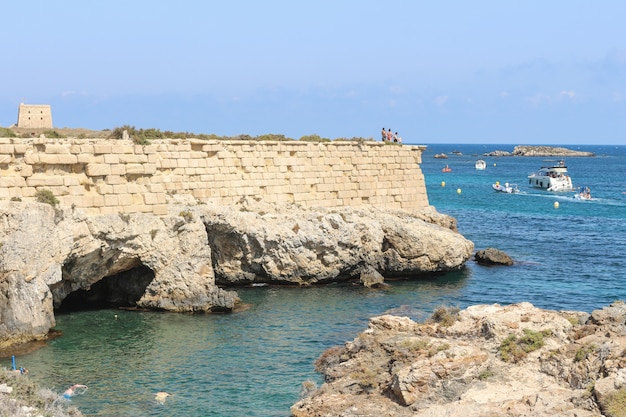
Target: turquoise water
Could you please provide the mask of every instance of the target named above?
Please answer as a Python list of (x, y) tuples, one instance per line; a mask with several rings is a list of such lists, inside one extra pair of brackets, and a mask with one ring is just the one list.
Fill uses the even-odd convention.
[[(457, 217), (460, 231), (480, 249), (494, 246), (507, 252), (518, 262), (512, 267), (481, 267), (470, 261), (463, 270), (417, 281), (393, 281), (385, 290), (373, 290), (351, 285), (332, 285), (310, 288), (283, 288), (257, 287), (237, 290), (249, 309), (229, 315), (196, 315), (105, 310), (74, 313), (57, 317), (57, 327), (65, 334), (34, 353), (17, 357), (18, 365), (29, 367), (31, 377), (60, 392), (76, 382), (90, 386), (86, 393), (71, 400), (88, 416), (289, 416), (289, 407), (298, 399), (301, 383), (307, 379), (322, 384), (312, 365), (325, 348), (350, 340), (364, 329), (370, 317), (385, 313), (405, 315), (421, 321), (440, 305), (468, 306), (472, 304), (529, 301), (542, 308), (591, 311), (618, 299), (626, 299), (626, 258), (624, 251), (626, 224), (626, 147), (581, 147), (602, 156), (565, 159), (575, 185), (591, 187), (593, 201), (576, 201), (571, 193), (557, 195), (528, 188), (526, 176), (544, 163), (543, 158), (485, 157), (488, 169), (478, 172), (473, 165), (479, 154), (497, 149), (512, 150), (511, 145), (429, 145), (422, 164), (431, 204), (441, 212)], [(517, 183), (522, 191), (518, 196), (495, 193), (490, 184), (496, 181)], [(160, 390), (172, 394), (163, 405), (156, 402), (153, 396)], [(463, 152), (444, 161), (432, 158), (435, 153)], [(440, 172), (445, 163), (453, 169), (451, 173)], [(3, 366), (10, 366), (9, 359), (3, 359)]]

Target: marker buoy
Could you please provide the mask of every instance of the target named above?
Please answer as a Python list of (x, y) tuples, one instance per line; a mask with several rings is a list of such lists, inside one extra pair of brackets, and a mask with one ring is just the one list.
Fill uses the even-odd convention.
[(554, 204), (554, 208), (558, 208), (559, 206), (559, 202), (555, 201)]
[(495, 168), (496, 164), (496, 163), (494, 163), (493, 165)]
[(457, 190), (457, 194), (461, 194), (462, 191), (461, 188), (458, 188)]
[(441, 184), (442, 187), (445, 187), (445, 181), (442, 181)]

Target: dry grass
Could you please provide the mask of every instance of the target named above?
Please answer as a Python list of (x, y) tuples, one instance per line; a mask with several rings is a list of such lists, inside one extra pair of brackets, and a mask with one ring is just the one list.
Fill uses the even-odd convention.
[(26, 376), (17, 374), (4, 368), (0, 368), (0, 386), (7, 386), (1, 391), (12, 391), (10, 392), (0, 392), (0, 416), (23, 417), (32, 416), (55, 417), (83, 417), (82, 413), (76, 407), (70, 407), (67, 401), (61, 396), (49, 389), (40, 387)]

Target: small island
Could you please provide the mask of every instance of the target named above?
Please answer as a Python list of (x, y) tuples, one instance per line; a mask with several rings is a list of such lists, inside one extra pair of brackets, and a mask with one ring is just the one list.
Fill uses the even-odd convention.
[(497, 150), (484, 154), (484, 156), (520, 156), (543, 157), (592, 157), (596, 155), (593, 152), (572, 150), (564, 147), (542, 146), (537, 146), (517, 145), (512, 152)]

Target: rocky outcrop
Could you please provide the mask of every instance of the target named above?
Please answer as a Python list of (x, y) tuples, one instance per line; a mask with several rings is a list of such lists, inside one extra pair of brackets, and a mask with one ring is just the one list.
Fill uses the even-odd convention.
[(356, 279), (369, 267), (385, 276), (405, 276), (457, 269), (471, 256), (473, 244), (457, 233), (455, 220), (431, 210), (419, 212), (389, 211), (374, 209), (322, 209), (300, 210), (292, 208), (275, 209), (243, 208), (242, 212), (229, 207), (218, 207), (206, 210), (203, 218), (213, 255), (213, 263), (217, 282), (224, 285), (256, 283), (260, 282), (280, 284), (309, 284)]
[(571, 149), (561, 147), (543, 146), (515, 146), (515, 147), (512, 153), (513, 156), (526, 156), (549, 157), (589, 157), (596, 155), (592, 152), (571, 150)]
[(0, 347), (35, 339), (44, 339), (55, 323), (54, 311), (103, 305), (185, 312), (233, 311), (239, 303), (237, 293), (219, 287), (259, 283), (284, 283), (304, 285), (345, 280), (359, 281), (366, 285), (379, 285), (385, 276), (415, 276), (426, 273), (458, 269), (472, 256), (473, 244), (457, 232), (455, 220), (430, 209), (414, 212), (367, 209), (303, 209), (295, 207), (252, 206), (245, 202), (227, 207), (198, 204), (189, 198), (173, 196), (168, 208), (169, 215), (135, 214), (86, 215), (79, 209), (58, 209), (46, 204), (18, 202), (0, 202)]
[(55, 324), (54, 309), (71, 303), (90, 307), (99, 303), (174, 311), (228, 311), (233, 309), (239, 301), (236, 293), (222, 290), (215, 285), (205, 227), (199, 216), (189, 211), (162, 217), (144, 214), (121, 215), (84, 216), (79, 211), (55, 209), (46, 204), (9, 202), (0, 205), (0, 346), (4, 346), (44, 338)]
[(519, 156), (542, 157), (591, 157), (596, 155), (593, 152), (572, 150), (567, 148), (548, 146), (540, 146), (518, 145), (520, 146), (515, 146), (513, 152), (498, 150), (492, 151), (483, 155), (486, 156), (492, 156), (496, 157), (507, 156)]
[(612, 416), (612, 407), (626, 395), (626, 304), (617, 302), (593, 313), (542, 310), (526, 302), (507, 306), (493, 305), (476, 305), (463, 310), (439, 309), (427, 323), (417, 323), (405, 317), (383, 316), (371, 319), (368, 328), (350, 343), (327, 350), (316, 362), (316, 369), (324, 375), (325, 384), (317, 390), (308, 390), (307, 395), (290, 409), (293, 416), (414, 416), (521, 416), (532, 417), (555, 416)]
[(504, 265), (509, 266), (514, 264), (512, 258), (504, 252), (495, 248), (488, 248), (486, 249), (477, 251), (474, 256), (474, 260), (481, 265)]

